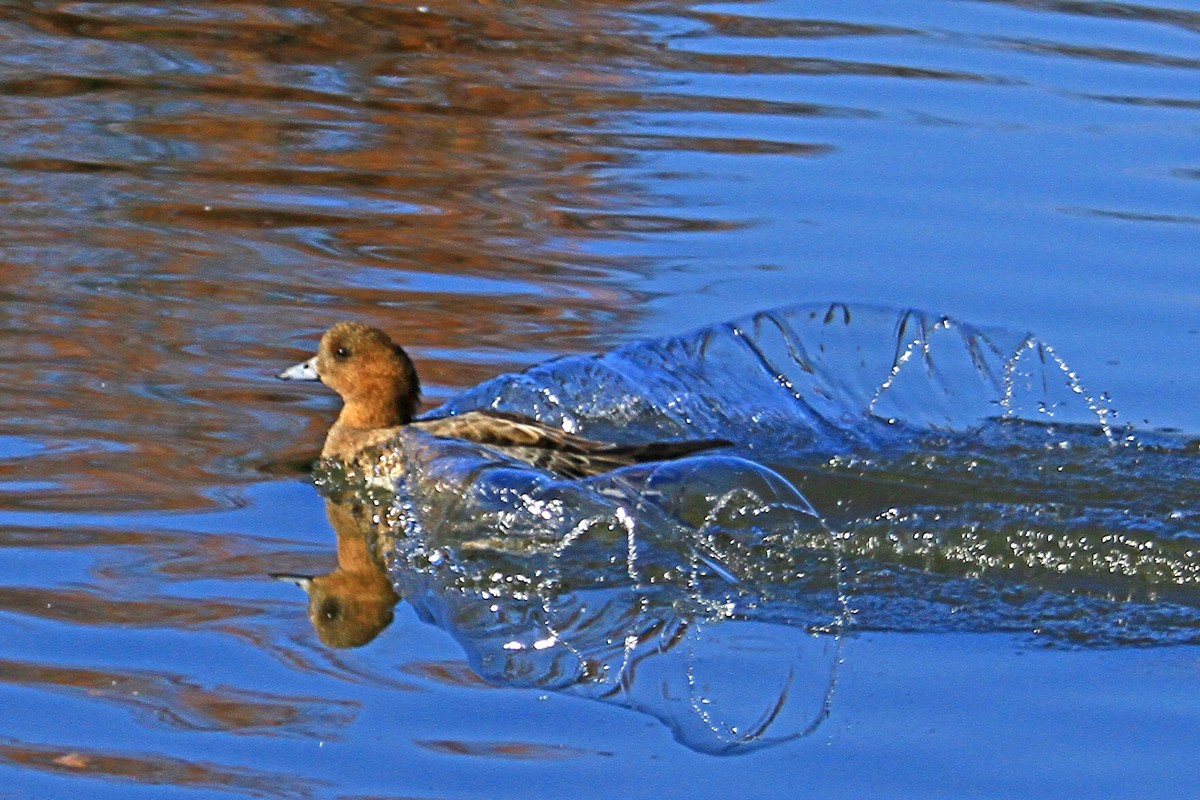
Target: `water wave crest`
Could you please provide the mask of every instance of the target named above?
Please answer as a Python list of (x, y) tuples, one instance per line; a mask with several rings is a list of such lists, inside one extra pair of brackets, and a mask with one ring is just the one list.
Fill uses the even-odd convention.
[(794, 459), (810, 455), (824, 456), (850, 448), (891, 444), (897, 436), (934, 431), (970, 431), (998, 418), (1107, 425), (1109, 413), (1105, 404), (1089, 396), (1076, 377), (1047, 344), (1028, 333), (973, 326), (942, 315), (838, 303), (796, 306), (768, 311), (677, 337), (638, 342), (598, 356), (562, 358), (514, 375), (504, 375), (479, 385), (443, 406), (437, 413), (457, 413), (481, 407), (526, 413), (550, 424), (596, 436), (731, 437), (748, 448)]

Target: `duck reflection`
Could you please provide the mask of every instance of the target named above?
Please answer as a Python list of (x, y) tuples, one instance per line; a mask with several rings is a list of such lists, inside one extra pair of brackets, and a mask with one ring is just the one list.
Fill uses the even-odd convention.
[[(640, 542), (636, 568), (623, 560), (629, 546), (622, 530), (601, 526), (567, 541), (532, 540), (518, 536), (479, 536), (478, 514), (457, 509), (453, 527), (443, 517), (436, 532), (397, 517), (395, 504), (370, 487), (347, 488), (339, 476), (331, 478), (319, 471), (316, 483), (326, 498), (327, 516), (337, 535), (338, 567), (325, 575), (274, 575), (307, 591), (309, 619), (322, 643), (333, 648), (356, 647), (370, 643), (392, 621), (394, 606), (402, 596), (422, 620), (443, 628), (458, 641), (472, 670), (489, 683), (566, 693), (637, 710), (658, 718), (689, 749), (716, 754), (739, 752), (807, 735), (827, 716), (840, 645), (834, 627), (813, 624), (814, 620), (833, 623), (828, 603), (836, 602), (835, 565), (825, 550), (797, 547), (789, 567), (819, 598), (807, 612), (790, 603), (785, 618), (760, 612), (771, 604), (743, 564), (733, 557), (737, 544), (727, 541), (727, 551), (702, 553), (676, 539)], [(481, 484), (503, 478), (488, 472)], [(455, 492), (445, 505), (461, 501)]]
[(271, 577), (295, 584), (304, 590), (308, 597), (308, 613), (311, 624), (323, 644), (335, 648), (359, 647), (371, 641), (393, 621), (394, 607), (400, 598), (388, 578), (379, 548), (381, 539), (378, 526), (371, 524), (363, 504), (345, 498), (340, 502), (326, 497), (327, 517), (336, 534), (338, 567), (327, 574), (312, 576), (276, 573)]

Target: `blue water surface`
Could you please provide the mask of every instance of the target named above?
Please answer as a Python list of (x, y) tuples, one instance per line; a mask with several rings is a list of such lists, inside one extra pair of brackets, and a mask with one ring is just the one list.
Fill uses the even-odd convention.
[[(400, 4), (373, 0), (262, 3), (37, 1), (0, 7), (0, 606), (0, 793), (15, 797), (180, 798), (774, 797), (1193, 798), (1200, 790), (1194, 469), (1200, 353), (1196, 252), (1200, 252), (1200, 5), (1194, 2), (656, 2)], [(309, 622), (303, 592), (269, 576), (330, 574), (345, 546), (310, 465), (337, 407), (331, 392), (276, 383), (271, 376), (308, 354), (327, 325), (349, 318), (384, 327), (415, 356), (426, 406), (497, 400), (495, 379), (559, 356), (660, 351), (651, 342), (774, 308), (872, 308), (860, 343), (891, 366), (909, 307), (1020, 343), (1033, 330), (1059, 399), (1078, 401), (1069, 420), (1040, 415), (1034, 383), (1027, 415), (971, 413), (969, 425), (942, 425), (960, 393), (904, 395), (887, 414), (857, 406), (828, 440), (754, 428), (757, 392), (706, 377), (728, 399), (703, 421), (743, 447), (715, 473), (642, 472), (620, 484), (546, 485), (546, 491), (593, 492), (652, 534), (646, 571), (621, 540), (582, 539), (534, 583), (511, 589), (545, 551), (482, 539), (407, 540), (416, 566), (394, 559), (389, 579), (420, 590), (365, 647), (329, 649)], [(585, 610), (603, 609), (612, 640), (582, 637), (594, 660), (562, 660), (580, 680), (537, 682), (544, 662), (500, 638), (522, 607), (589, 634)], [(533, 392), (507, 401), (618, 437), (623, 426), (579, 411), (609, 395), (571, 382), (570, 360), (517, 378), (573, 387), (567, 406)], [(687, 473), (773, 487), (707, 528), (687, 515), (704, 508)], [(792, 735), (743, 743), (705, 709), (754, 716), (779, 699)], [(876, 390), (888, 377), (830, 355), (812, 375)], [(634, 374), (656, 399), (696, 362), (679, 356)], [(683, 502), (633, 513), (641, 485)], [(819, 591), (780, 577), (782, 566), (807, 565)]]

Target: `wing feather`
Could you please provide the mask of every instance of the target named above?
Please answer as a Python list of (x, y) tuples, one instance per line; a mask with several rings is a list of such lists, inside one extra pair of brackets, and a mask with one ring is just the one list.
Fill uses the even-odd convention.
[(630, 445), (588, 439), (548, 426), (529, 417), (505, 412), (489, 411), (472, 411), (460, 415), (420, 420), (410, 424), (434, 436), (461, 439), (493, 447), (513, 458), (567, 477), (581, 477), (599, 474), (635, 463), (675, 459), (695, 452), (733, 445), (730, 441), (719, 439), (680, 441), (659, 441)]

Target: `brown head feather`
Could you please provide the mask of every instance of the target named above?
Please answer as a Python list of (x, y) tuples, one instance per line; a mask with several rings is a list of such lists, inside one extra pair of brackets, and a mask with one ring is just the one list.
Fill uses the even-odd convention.
[(322, 337), (317, 354), (317, 372), (322, 382), (334, 389), (343, 399), (345, 404), (338, 423), (353, 428), (385, 428), (408, 423), (416, 413), (420, 395), (420, 385), (413, 363), (405, 351), (380, 330), (356, 323), (344, 322), (331, 327)]

